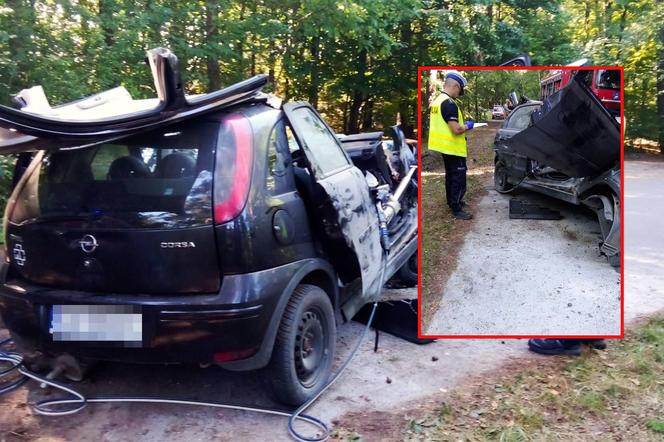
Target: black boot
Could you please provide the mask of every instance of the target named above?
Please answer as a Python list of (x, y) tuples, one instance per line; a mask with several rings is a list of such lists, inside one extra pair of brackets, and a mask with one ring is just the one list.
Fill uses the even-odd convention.
[(562, 355), (581, 356), (581, 343), (579, 340), (569, 339), (542, 339), (539, 338), (535, 339), (530, 339), (528, 342), (529, 350), (544, 355)]
[(597, 350), (604, 350), (607, 348), (607, 344), (605, 339), (590, 339), (585, 342), (585, 343)]
[(463, 210), (458, 210), (460, 211), (453, 212), (453, 214), (454, 218), (459, 219), (465, 220), (469, 220), (473, 218), (473, 215), (470, 213)]

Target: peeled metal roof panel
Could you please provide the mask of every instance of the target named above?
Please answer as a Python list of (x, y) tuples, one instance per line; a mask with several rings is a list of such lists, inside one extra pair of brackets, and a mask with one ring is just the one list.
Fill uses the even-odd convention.
[(20, 110), (0, 105), (0, 153), (9, 153), (36, 150), (48, 145), (48, 149), (79, 146), (105, 139), (119, 138), (198, 116), (240, 103), (265, 98), (260, 89), (267, 83), (267, 75), (258, 75), (215, 92), (197, 96), (185, 97), (179, 72), (177, 57), (166, 49), (159, 48), (148, 51), (147, 58), (152, 71), (158, 98), (150, 100), (134, 100), (121, 88), (112, 89), (92, 96), (56, 107), (50, 107), (40, 87), (22, 91), (24, 108)]

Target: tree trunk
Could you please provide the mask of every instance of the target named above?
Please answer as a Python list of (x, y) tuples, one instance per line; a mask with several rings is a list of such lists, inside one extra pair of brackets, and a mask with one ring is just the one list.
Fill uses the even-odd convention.
[(311, 70), (311, 78), (309, 88), (308, 99), (312, 106), (317, 107), (318, 103), (319, 93), (319, 61), (320, 41), (320, 37), (318, 36), (313, 37), (310, 45), (311, 63), (310, 62)]
[[(217, 42), (218, 30), (215, 23), (216, 17), (217, 19), (219, 4), (213, 0), (207, 0), (205, 4), (206, 11), (205, 22), (205, 33), (208, 44)], [(221, 82), (219, 60), (214, 54), (208, 55), (206, 60), (208, 84), (208, 92), (219, 90), (221, 87)]]
[[(282, 65), (280, 78), (284, 78), (284, 100), (287, 101), (291, 98), (290, 89), (290, 84), (289, 80), (290, 76), (291, 62), (293, 56), (294, 46), (294, 32), (289, 32), (286, 36), (286, 43), (285, 48), (282, 54)], [(293, 29), (297, 20), (296, 14), (297, 12), (297, 6), (293, 5), (290, 9), (287, 21), (289, 29)]]
[(284, 101), (288, 101), (290, 98), (290, 88), (289, 79), (288, 75), (285, 76), (284, 95)]
[(590, 17), (591, 9), (590, 0), (585, 0), (584, 27), (585, 41), (586, 45), (589, 42), (590, 38)]
[[(351, 134), (358, 133), (359, 131), (360, 108), (364, 98), (363, 93), (357, 86), (352, 92), (352, 99), (349, 112), (348, 123), (346, 129), (347, 133)], [(358, 55), (357, 64), (357, 72), (358, 70), (357, 78), (363, 78), (367, 70), (367, 51), (362, 49)]]
[(604, 10), (603, 15), (604, 19), (604, 23), (603, 25), (605, 30), (605, 34), (610, 34), (611, 23), (612, 9), (612, 0), (606, 0), (604, 4)]
[(353, 91), (353, 96), (350, 108), (348, 120), (347, 133), (350, 134), (354, 134), (359, 132), (359, 118), (360, 108), (362, 104), (363, 95), (361, 91), (357, 89)]
[(366, 131), (372, 128), (373, 124), (373, 101), (367, 96), (365, 100), (365, 105), (363, 109), (362, 128), (363, 131)]
[[(256, 75), (256, 55), (257, 51), (260, 51), (260, 46), (258, 49), (256, 46), (257, 39), (255, 33), (247, 33), (250, 42), (251, 48), (251, 75), (252, 77)], [(253, 2), (251, 12), (252, 12), (252, 16), (256, 16), (257, 10), (257, 2)]]
[(100, 26), (102, 30), (106, 46), (110, 48), (114, 45), (114, 22), (113, 13), (110, 0), (99, 0), (99, 10)]
[(605, 37), (603, 45), (605, 51), (608, 51), (608, 47), (609, 41), (612, 36), (612, 23), (611, 19), (612, 11), (612, 0), (606, 0), (604, 3), (603, 18), (602, 25), (603, 31), (602, 36)]
[(349, 133), (347, 132), (348, 126), (348, 115), (350, 99), (349, 98), (343, 101), (343, 116), (342, 118), (343, 126), (344, 133)]
[(475, 110), (474, 117), (475, 120), (478, 120), (479, 110), (479, 100), (478, 93), (475, 93), (474, 96), (475, 96), (474, 105)]
[(275, 73), (276, 57), (274, 39), (270, 39), (268, 46), (268, 76), (270, 83), (274, 85), (276, 91), (275, 77)]
[(414, 127), (411, 123), (409, 116), (411, 112), (411, 104), (409, 100), (401, 100), (399, 104), (398, 110), (399, 116), (399, 122), (402, 130), (407, 138), (414, 138)]
[[(419, 52), (419, 48), (416, 47), (417, 41), (413, 42), (414, 33), (413, 28), (413, 23), (410, 21), (402, 21), (399, 29), (401, 41), (403, 46), (397, 55), (400, 62), (398, 65), (399, 72), (410, 72), (417, 73), (417, 68), (418, 62), (423, 63), (426, 55)], [(398, 111), (401, 122), (402, 129), (408, 136), (412, 136), (413, 132), (412, 126), (410, 125), (411, 117), (410, 113), (412, 108), (407, 99), (399, 101)], [(402, 96), (406, 96), (410, 95), (410, 91), (417, 89), (417, 78), (413, 75), (405, 78), (397, 92)], [(427, 28), (425, 25), (421, 31), (426, 32)]]
[(429, 125), (430, 113), (429, 109), (433, 101), (437, 96), (437, 88), (436, 84), (438, 76), (438, 71), (434, 69), (429, 71), (429, 76), (427, 81), (423, 78), (424, 89), (421, 105), (422, 109), (422, 119), (421, 123), (422, 139), (424, 140), (428, 134), (429, 130)]
[(622, 55), (622, 51), (623, 47), (622, 43), (624, 31), (626, 26), (626, 19), (628, 10), (626, 5), (624, 5), (620, 20), (618, 38), (618, 50), (617, 57), (619, 61), (619, 65), (624, 63), (620, 62)]
[(417, 54), (416, 65), (419, 66), (429, 65), (429, 57), (430, 45), (427, 38), (431, 33), (431, 26), (428, 21), (426, 16), (417, 19), (418, 28), (419, 30), (416, 35), (416, 41), (415, 46), (417, 49)]
[[(243, 79), (245, 75), (244, 66), (244, 38), (237, 40), (238, 67), (239, 73), (238, 79)], [(240, 6), (240, 12), (239, 21), (243, 23), (245, 16), (245, 1), (241, 1)]]

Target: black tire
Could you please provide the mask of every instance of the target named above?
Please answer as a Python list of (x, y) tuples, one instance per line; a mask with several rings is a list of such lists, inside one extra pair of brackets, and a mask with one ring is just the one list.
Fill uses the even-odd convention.
[(501, 160), (495, 164), (494, 177), (494, 182), (495, 190), (500, 193), (507, 193), (513, 190), (514, 186), (508, 181), (508, 177), (507, 168), (503, 162)]
[(317, 286), (302, 284), (295, 289), (287, 305), (280, 323), (271, 359), (266, 369), (266, 380), (273, 394), (278, 401), (290, 405), (298, 406), (320, 391), (325, 385), (330, 377), (336, 342), (336, 327), (333, 307), (327, 294)]
[(416, 251), (401, 268), (397, 271), (396, 275), (399, 280), (404, 284), (410, 287), (417, 285), (418, 281), (418, 262), (417, 251)]

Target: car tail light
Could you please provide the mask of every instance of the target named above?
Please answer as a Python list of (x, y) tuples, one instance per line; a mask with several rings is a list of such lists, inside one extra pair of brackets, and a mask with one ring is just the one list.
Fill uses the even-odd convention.
[(253, 142), (251, 125), (246, 117), (239, 115), (233, 115), (223, 119), (217, 150), (217, 165), (215, 173), (214, 200), (214, 217), (217, 224), (224, 223), (236, 217), (242, 210), (246, 202), (251, 180)]

